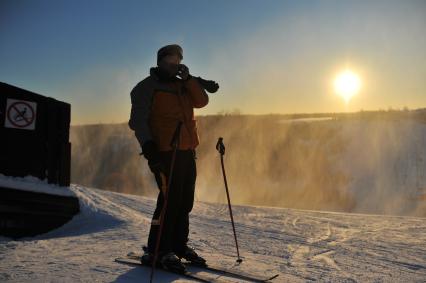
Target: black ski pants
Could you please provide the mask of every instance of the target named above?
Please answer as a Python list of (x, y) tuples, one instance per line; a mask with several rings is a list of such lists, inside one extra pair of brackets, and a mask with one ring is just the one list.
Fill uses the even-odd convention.
[[(192, 150), (177, 150), (171, 182), (168, 194), (168, 204), (166, 209), (160, 243), (160, 253), (162, 254), (170, 252), (181, 253), (188, 242), (189, 228), (189, 214), (193, 207), (196, 176), (196, 171), (195, 152)], [(152, 219), (148, 242), (148, 250), (154, 254), (159, 228), (160, 217), (164, 204), (164, 196), (161, 190), (161, 177), (156, 175), (157, 184), (160, 190), (157, 200), (157, 205)], [(161, 152), (161, 158), (166, 170), (166, 177), (168, 182), (173, 152), (169, 151), (167, 152)]]

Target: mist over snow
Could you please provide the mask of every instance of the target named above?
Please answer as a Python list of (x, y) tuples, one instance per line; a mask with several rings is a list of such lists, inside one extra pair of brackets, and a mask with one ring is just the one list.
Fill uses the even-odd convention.
[[(426, 205), (422, 197), (426, 191), (426, 123), (422, 120), (400, 118), (401, 112), (392, 114), (384, 113), (384, 118), (365, 118), (366, 114), (360, 113), (349, 119), (334, 116), (311, 119), (290, 120), (282, 115), (227, 115), (203, 116), (198, 118), (198, 125), (201, 142), (197, 150), (198, 173), (196, 195), (196, 200), (222, 203), (226, 201), (218, 154), (215, 148), (218, 137), (223, 137), (226, 147), (225, 164), (233, 203), (240, 204), (361, 213), (421, 216), (426, 216)], [(103, 189), (154, 197), (157, 193), (156, 185), (144, 158), (139, 155), (140, 149), (134, 136), (126, 124), (74, 126), (71, 130), (72, 154), (72, 182)]]

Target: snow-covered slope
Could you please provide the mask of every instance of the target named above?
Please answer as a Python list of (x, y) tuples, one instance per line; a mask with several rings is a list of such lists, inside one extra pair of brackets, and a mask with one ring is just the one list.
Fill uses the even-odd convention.
[[(234, 211), (241, 252), (245, 260), (239, 269), (258, 274), (280, 273), (275, 282), (424, 282), (426, 277), (426, 218), (397, 217), (323, 212), (259, 207), (238, 206)], [(4, 238), (0, 239), (0, 281), (23, 282), (148, 282), (149, 270), (133, 267), (113, 262), (114, 258), (125, 255), (128, 251), (138, 251), (145, 242), (155, 201), (144, 197), (114, 193), (72, 185), (72, 189), (81, 200), (82, 212), (66, 225), (52, 232), (32, 238), (16, 241)], [(191, 244), (211, 262), (230, 267), (235, 264), (235, 250), (227, 206), (218, 204), (196, 203), (191, 219)], [(176, 276), (157, 271), (155, 282), (187, 282)]]

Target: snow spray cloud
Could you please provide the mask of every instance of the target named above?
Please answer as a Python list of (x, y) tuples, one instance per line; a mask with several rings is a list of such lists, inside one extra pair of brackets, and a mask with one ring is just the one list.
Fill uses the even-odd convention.
[(225, 201), (223, 183), (218, 155), (214, 147), (218, 136), (223, 136), (227, 151), (225, 157), (225, 162), (232, 198), (235, 203), (244, 204), (290, 207), (309, 209), (326, 209), (342, 211), (349, 211), (353, 209), (352, 198), (347, 192), (348, 177), (334, 167), (332, 163), (337, 154), (343, 150), (334, 125), (327, 125), (321, 122), (313, 123), (288, 123), (277, 115), (255, 116), (225, 116), (210, 116), (200, 120), (200, 133), (203, 142), (200, 146), (199, 160), (198, 164), (200, 175), (199, 182), (199, 196), (201, 200)]
[(232, 197), (236, 203), (351, 212), (385, 214), (397, 214), (426, 216), (426, 204), (418, 196), (418, 191), (426, 189), (426, 125), (417, 121), (398, 118), (398, 113), (379, 113), (375, 116), (369, 116), (362, 113), (356, 114), (350, 119), (321, 120), (313, 122), (284, 120), (277, 115), (259, 116), (206, 117), (200, 121), (200, 130), (203, 140), (200, 150), (199, 169), (201, 177), (198, 182), (200, 198), (206, 200), (225, 201), (218, 157), (214, 149), (215, 136), (223, 136), (227, 147), (225, 160)]
[[(279, 115), (252, 116), (248, 115), (217, 115), (199, 117), (198, 124), (201, 143), (197, 150), (198, 173), (196, 199), (200, 201), (226, 202), (225, 193), (219, 155), (215, 148), (218, 137), (223, 137), (226, 146), (225, 163), (232, 201), (236, 204), (243, 204), (368, 213), (416, 215), (425, 216), (424, 204), (415, 200), (415, 190), (426, 186), (425, 174), (426, 151), (423, 146), (426, 142), (426, 125), (412, 121), (401, 121), (338, 119), (309, 122), (290, 122)], [(139, 156), (139, 145), (126, 124), (78, 126), (72, 128), (71, 137), (73, 145), (72, 168), (72, 181), (80, 184), (127, 193), (155, 196), (158, 191), (144, 158)]]
[(151, 196), (155, 195), (154, 187), (154, 182), (147, 167), (145, 160), (139, 156), (140, 148), (133, 134), (125, 124), (121, 124), (105, 125), (99, 124), (97, 125), (73, 126), (71, 130), (72, 156), (71, 169), (71, 178), (73, 183), (77, 183), (88, 186), (125, 193), (141, 194)]
[(346, 122), (341, 134), (349, 140), (346, 150), (339, 163), (344, 172), (350, 172), (352, 176), (349, 190), (354, 194), (356, 204), (355, 211), (359, 212), (426, 216), (426, 201), (420, 198), (426, 189), (426, 124), (410, 120), (375, 120), (371, 121), (356, 121)]

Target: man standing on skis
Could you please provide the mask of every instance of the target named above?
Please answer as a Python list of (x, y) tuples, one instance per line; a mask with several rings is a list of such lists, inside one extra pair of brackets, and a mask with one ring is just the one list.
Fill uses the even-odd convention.
[[(202, 108), (208, 104), (209, 99), (204, 89), (206, 84), (217, 91), (218, 86), (215, 82), (203, 80), (190, 75), (188, 67), (182, 64), (183, 54), (182, 47), (174, 44), (165, 46), (159, 49), (157, 55), (157, 67), (150, 68), (150, 75), (135, 86), (131, 92), (131, 98), (132, 106), (129, 124), (141, 146), (144, 157), (148, 160), (148, 164), (155, 177), (159, 190), (156, 209), (153, 216), (148, 241), (148, 245), (142, 258), (142, 264), (152, 265), (159, 229), (161, 211), (165, 209), (164, 220), (158, 256), (159, 263), (164, 268), (182, 272), (185, 268), (180, 259), (184, 259), (203, 266), (206, 261), (187, 245), (189, 232), (189, 214), (193, 207), (196, 176), (195, 149), (199, 143), (194, 112), (194, 108)], [(173, 153), (171, 142), (177, 126), (181, 121), (182, 123), (170, 187), (168, 189), (168, 206), (164, 208), (164, 196), (167, 186), (171, 168), (171, 162)]]

